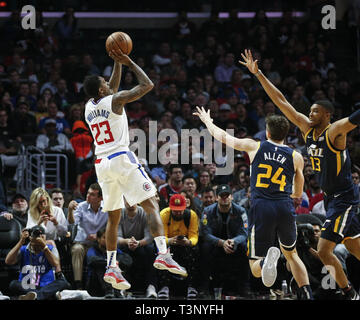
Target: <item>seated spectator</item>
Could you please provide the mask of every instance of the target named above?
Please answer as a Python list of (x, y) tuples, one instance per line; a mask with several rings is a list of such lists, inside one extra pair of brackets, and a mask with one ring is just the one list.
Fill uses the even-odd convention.
[(21, 139), (21, 141), (25, 143), (29, 140), (29, 144), (34, 144), (35, 140), (38, 130), (38, 128), (35, 116), (29, 112), (30, 110), (28, 103), (24, 102), (20, 102), (16, 109), (15, 116), (16, 120), (15, 125), (15, 129), (17, 133)]
[(208, 170), (204, 168), (201, 170), (200, 170), (198, 179), (197, 188), (196, 192), (197, 192), (199, 198), (202, 200), (202, 194), (204, 191), (206, 189), (212, 185), (210, 179), (210, 174)]
[(65, 151), (75, 152), (69, 140), (65, 134), (61, 133), (57, 133), (57, 129), (56, 127), (57, 123), (55, 119), (50, 118), (45, 120), (44, 123), (45, 134), (39, 134), (36, 140), (36, 147), (46, 152), (50, 151), (61, 152), (67, 152)]
[(40, 120), (39, 125), (39, 131), (43, 133), (44, 135), (47, 132), (45, 126), (48, 123), (47, 120), (52, 119), (56, 121), (56, 133), (60, 134), (60, 133), (64, 134), (68, 136), (71, 134), (71, 129), (68, 122), (67, 121), (63, 116), (61, 117), (59, 116), (59, 112), (57, 104), (53, 101), (50, 101), (48, 107), (48, 116), (45, 117)]
[[(199, 271), (198, 266), (198, 238), (199, 234), (197, 213), (186, 208), (186, 200), (181, 194), (175, 194), (170, 198), (169, 207), (162, 210), (160, 214), (164, 227), (164, 232), (166, 239), (174, 258), (185, 267), (188, 272), (188, 276), (185, 280), (187, 283), (187, 298), (192, 299), (196, 298), (198, 293), (197, 293), (195, 281), (196, 273)], [(169, 299), (169, 288), (171, 280), (169, 273), (160, 272), (159, 275), (159, 287), (161, 288), (158, 294), (158, 299)]]
[(232, 201), (232, 193), (231, 188), (227, 185), (219, 185), (216, 191), (217, 201), (204, 209), (200, 223), (200, 233), (203, 239), (200, 246), (201, 276), (201, 289), (203, 293), (208, 294), (210, 287), (210, 275), (212, 278), (212, 288), (218, 288), (225, 287), (231, 280), (236, 287), (235, 291), (241, 295), (248, 295), (250, 272), (248, 260), (246, 253), (247, 249), (247, 218), (245, 209), (239, 206)]
[(69, 139), (72, 145), (75, 152), (75, 157), (78, 164), (82, 161), (92, 156), (93, 153), (92, 148), (93, 139), (90, 133), (88, 128), (83, 121), (79, 120), (74, 123), (72, 128), (72, 132), (73, 136)]
[(96, 183), (90, 185), (87, 193), (86, 200), (77, 204), (73, 202), (73, 207), (68, 212), (68, 223), (78, 225), (78, 231), (74, 241), (76, 243), (71, 247), (72, 264), (76, 289), (82, 289), (83, 285), (82, 281), (83, 277), (83, 263), (88, 249), (95, 244), (97, 231), (98, 231), (106, 226), (108, 218), (108, 213), (103, 211), (102, 192), (100, 185)]
[(143, 208), (137, 205), (131, 206), (125, 201), (125, 208), (122, 209), (121, 213), (121, 217), (118, 229), (118, 245), (123, 252), (131, 256), (133, 263), (132, 267), (126, 273), (126, 277), (132, 285), (132, 288), (144, 291), (147, 298), (156, 298), (157, 278), (156, 270), (153, 266), (154, 256), (156, 253), (156, 249), (153, 242), (153, 238), (150, 233), (147, 221), (147, 216)]
[(172, 195), (178, 193), (182, 190), (183, 186), (183, 170), (181, 165), (177, 164), (171, 164), (168, 171), (169, 178), (168, 183), (165, 184), (159, 187), (159, 194), (167, 204), (169, 200)]
[[(106, 228), (101, 228), (96, 234), (96, 242), (87, 252), (87, 261), (88, 271), (86, 285), (86, 289), (91, 296), (105, 296), (105, 298), (121, 297), (122, 296), (120, 291), (113, 288), (111, 284), (108, 283), (103, 280), (104, 272), (107, 262), (106, 244), (105, 233)], [(130, 256), (124, 253), (119, 249), (117, 251), (117, 259), (120, 268), (126, 272), (128, 268), (132, 265), (132, 260)]]
[(23, 195), (19, 193), (16, 193), (12, 199), (11, 204), (11, 210), (1, 211), (0, 216), (4, 216), (5, 218), (9, 220), (14, 219), (20, 222), (22, 228), (25, 228), (27, 224), (28, 216), (28, 203), (27, 198)]
[(189, 175), (185, 176), (184, 176), (182, 180), (183, 182), (183, 186), (182, 191), (183, 191), (191, 197), (196, 208), (196, 211), (199, 211), (202, 206), (202, 203), (196, 192), (197, 186), (197, 184), (195, 178)]
[(46, 237), (49, 240), (58, 240), (61, 236), (66, 236), (68, 223), (65, 217), (64, 213), (62, 209), (58, 207), (53, 205), (52, 201), (47, 191), (40, 187), (37, 187), (31, 194), (29, 203), (28, 218), (26, 228), (31, 228), (34, 226), (39, 225), (43, 227), (45, 231)]
[(202, 210), (206, 207), (214, 203), (215, 203), (216, 199), (215, 192), (213, 188), (214, 187), (206, 187), (203, 192), (202, 195), (202, 201), (203, 207), (202, 205)]
[(68, 208), (64, 208), (65, 199), (64, 198), (64, 194), (61, 188), (55, 188), (51, 190), (50, 195), (52, 201), (54, 205), (54, 206), (58, 207), (62, 209), (66, 218), (67, 218), (68, 212)]
[[(70, 285), (61, 272), (54, 273), (54, 268), (60, 264), (59, 257), (56, 247), (46, 243), (46, 235), (43, 226), (35, 226), (29, 230), (23, 230), (19, 241), (10, 251), (6, 257), (5, 263), (9, 265), (13, 265), (20, 262), (20, 274), (18, 280), (14, 280), (10, 283), (9, 288), (14, 294), (20, 295), (18, 300), (55, 300), (56, 292), (69, 288)], [(26, 238), (30, 238), (30, 242), (26, 245)]]

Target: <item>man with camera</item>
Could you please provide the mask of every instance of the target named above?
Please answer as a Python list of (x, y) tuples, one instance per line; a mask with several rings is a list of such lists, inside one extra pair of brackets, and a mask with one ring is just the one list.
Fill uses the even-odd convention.
[[(322, 221), (314, 215), (310, 214), (311, 215), (300, 215), (296, 217), (297, 225), (297, 241), (296, 248), (299, 256), (305, 265), (308, 272), (309, 280), (313, 294), (314, 300), (332, 300), (341, 299), (341, 293), (337, 290), (338, 288), (335, 281), (331, 278), (326, 268), (320, 259), (317, 250), (317, 248), (321, 233)], [(293, 280), (290, 287), (296, 289), (297, 285)]]
[(14, 280), (9, 284), (9, 289), (16, 294), (19, 294), (19, 300), (44, 300), (55, 299), (56, 292), (66, 289), (70, 286), (61, 272), (55, 274), (54, 270), (59, 264), (59, 256), (56, 247), (46, 243), (46, 237), (44, 228), (37, 225), (30, 229), (23, 229), (19, 242), (10, 250), (4, 262), (9, 265), (13, 265), (20, 262), (20, 274), (18, 280)]
[[(197, 291), (194, 287), (194, 280), (195, 273), (198, 269), (198, 243), (199, 229), (198, 218), (195, 211), (186, 208), (186, 200), (184, 196), (180, 194), (175, 194), (170, 197), (169, 203), (169, 207), (162, 210), (160, 214), (164, 227), (164, 232), (168, 244), (175, 260), (185, 267), (188, 273), (187, 282), (188, 289), (187, 294), (187, 299), (193, 299), (197, 297)], [(169, 287), (171, 279), (169, 273), (160, 272), (159, 275), (159, 287), (161, 288), (157, 295), (159, 299), (169, 299)]]

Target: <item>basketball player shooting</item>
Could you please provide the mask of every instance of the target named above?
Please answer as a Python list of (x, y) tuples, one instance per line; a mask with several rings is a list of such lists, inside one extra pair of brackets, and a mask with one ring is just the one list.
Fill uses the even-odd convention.
[[(84, 82), (85, 93), (90, 97), (85, 107), (85, 115), (86, 121), (90, 128), (94, 139), (96, 160), (95, 165), (96, 174), (103, 193), (104, 206), (103, 210), (108, 212), (108, 219), (106, 230), (107, 266), (104, 277), (104, 281), (111, 283), (114, 288), (121, 290), (129, 289), (130, 285), (124, 277), (116, 261), (117, 235), (121, 214), (121, 208), (124, 208), (124, 196), (130, 206), (140, 204), (147, 214), (150, 231), (154, 238), (158, 251), (158, 255), (155, 260), (154, 267), (186, 277), (188, 272), (173, 260), (167, 247), (162, 222), (160, 217), (158, 204), (155, 197), (156, 188), (140, 164), (136, 156), (129, 148), (129, 134), (127, 117), (124, 106), (142, 97), (153, 88), (153, 83), (141, 68), (119, 49), (108, 51), (109, 55), (114, 61), (113, 71), (108, 83), (104, 78), (94, 75), (88, 76)], [(135, 75), (139, 84), (130, 90), (118, 91), (121, 77), (122, 65), (127, 66)]]

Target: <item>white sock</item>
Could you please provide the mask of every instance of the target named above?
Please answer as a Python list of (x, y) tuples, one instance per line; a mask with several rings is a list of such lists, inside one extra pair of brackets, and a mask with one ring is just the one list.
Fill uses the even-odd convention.
[(107, 265), (112, 267), (116, 267), (117, 266), (116, 263), (116, 251), (107, 251)]
[(157, 248), (160, 254), (165, 254), (167, 252), (166, 237), (164, 236), (159, 236), (154, 238)]

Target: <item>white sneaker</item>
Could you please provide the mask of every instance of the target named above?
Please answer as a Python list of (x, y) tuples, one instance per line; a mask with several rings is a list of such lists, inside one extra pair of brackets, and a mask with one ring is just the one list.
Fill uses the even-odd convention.
[(158, 299), (169, 299), (169, 288), (166, 286), (162, 288), (158, 293)]
[(10, 297), (2, 294), (1, 290), (0, 292), (0, 300), (10, 300)]
[(157, 298), (157, 294), (154, 286), (153, 285), (149, 285), (147, 288), (146, 293), (146, 298), (152, 298), (156, 299)]
[(263, 284), (267, 287), (271, 287), (274, 283), (277, 277), (277, 262), (280, 257), (280, 250), (276, 247), (270, 247), (268, 251), (263, 264), (261, 272)]
[(172, 255), (169, 248), (165, 254), (161, 254), (159, 253), (156, 258), (153, 265), (156, 269), (163, 270), (167, 270), (172, 273), (175, 274), (185, 277), (189, 276), (185, 268), (181, 267), (177, 262), (173, 260)]

